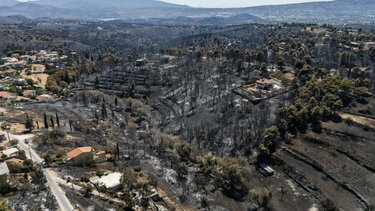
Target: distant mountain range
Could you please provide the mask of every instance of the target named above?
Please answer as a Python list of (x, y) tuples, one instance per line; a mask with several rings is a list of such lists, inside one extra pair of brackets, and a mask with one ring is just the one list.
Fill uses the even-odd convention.
[(214, 24), (231, 24), (255, 22), (302, 22), (325, 23), (364, 23), (375, 22), (375, 0), (338, 0), (326, 2), (318, 2), (295, 4), (251, 7), (245, 8), (212, 9), (200, 8), (194, 8), (182, 5), (172, 4), (155, 0), (58, 0), (41, 0), (25, 2), (21, 2), (14, 0), (0, 0), (0, 16), (9, 16), (20, 15), (30, 18), (45, 18), (84, 19), (90, 20), (95, 19), (121, 19), (139, 22), (164, 23), (179, 24), (177, 23)]

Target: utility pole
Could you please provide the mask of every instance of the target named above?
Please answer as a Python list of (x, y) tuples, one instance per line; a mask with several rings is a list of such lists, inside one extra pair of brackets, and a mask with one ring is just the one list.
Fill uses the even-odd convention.
[(74, 210), (76, 210), (77, 206), (75, 194), (74, 189), (74, 185), (72, 181), (71, 180), (72, 188), (72, 192), (74, 200)]
[(31, 161), (32, 160), (32, 156), (30, 146), (28, 144), (29, 153)]
[(6, 131), (7, 133), (8, 141), (10, 141), (9, 133), (10, 132)]

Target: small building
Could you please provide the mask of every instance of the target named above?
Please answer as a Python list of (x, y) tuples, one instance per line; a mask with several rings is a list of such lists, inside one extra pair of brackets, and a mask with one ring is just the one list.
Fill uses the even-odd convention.
[(274, 170), (266, 164), (265, 163), (261, 163), (259, 167), (260, 172), (266, 176), (270, 176), (274, 175)]
[(27, 81), (25, 79), (22, 78), (14, 80), (12, 84), (16, 86), (26, 86), (27, 85)]
[(352, 42), (349, 44), (353, 47), (358, 47), (359, 45), (359, 43), (357, 42)]
[(18, 97), (13, 93), (1, 91), (0, 92), (0, 99), (3, 100), (14, 100)]
[(68, 56), (64, 55), (60, 57), (60, 60), (64, 60), (68, 59)]
[(136, 66), (138, 67), (145, 66), (146, 62), (146, 60), (144, 59), (140, 59), (136, 60)]
[(122, 174), (118, 172), (113, 172), (115, 173), (111, 173), (105, 176), (100, 177), (93, 177), (95, 178), (91, 179), (91, 183), (97, 186), (104, 186), (108, 189), (114, 189), (118, 188), (121, 184), (121, 178)]
[(0, 131), (0, 141), (8, 139), (6, 137), (6, 134), (4, 132)]
[(73, 165), (90, 165), (95, 162), (94, 161), (93, 155), (93, 151), (92, 147), (79, 147), (67, 153), (67, 157), (68, 157), (67, 161), (73, 163)]
[(45, 50), (41, 50), (37, 55), (39, 57), (46, 56), (47, 52)]
[(16, 61), (18, 62), (14, 62), (11, 66), (13, 67), (11, 68), (19, 69), (24, 68), (26, 65), (27, 64), (26, 61)]
[(96, 153), (94, 157), (94, 158), (96, 162), (104, 162), (108, 159), (106, 159), (106, 155), (105, 151), (100, 151)]
[(51, 58), (47, 56), (41, 56), (43, 57), (39, 57), (38, 60), (40, 60), (42, 62), (50, 62), (51, 60)]
[(264, 89), (271, 88), (273, 84), (269, 79), (263, 78), (256, 81), (256, 82), (258, 86), (260, 89)]
[(51, 95), (43, 94), (45, 95), (41, 95), (36, 98), (38, 102), (53, 102), (54, 100), (54, 99)]
[(0, 70), (6, 70), (7, 68), (7, 66), (5, 65), (0, 65)]
[(36, 62), (37, 57), (35, 56), (29, 56), (28, 60), (29, 58), (29, 60), (34, 62), (35, 60)]
[(0, 164), (0, 176), (5, 176), (10, 173), (9, 169), (6, 163), (4, 162)]
[(35, 96), (36, 95), (36, 91), (34, 90), (25, 90), (24, 92), (23, 90), (23, 95), (24, 97), (28, 97)]
[(3, 150), (3, 154), (7, 155), (7, 157), (9, 157), (16, 154), (19, 150), (18, 148), (14, 147), (8, 147), (7, 149)]
[(11, 77), (16, 75), (17, 71), (13, 69), (10, 69), (3, 72), (4, 77), (5, 76)]
[(25, 61), (29, 60), (30, 56), (28, 55), (23, 55), (19, 57), (19, 60), (24, 61)]

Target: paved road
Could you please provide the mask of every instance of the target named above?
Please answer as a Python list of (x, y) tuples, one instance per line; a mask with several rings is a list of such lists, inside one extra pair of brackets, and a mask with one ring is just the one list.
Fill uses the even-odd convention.
[[(43, 169), (43, 172), (47, 180), (47, 183), (51, 190), (57, 201), (61, 211), (70, 211), (74, 210), (74, 209), (70, 202), (63, 191), (62, 190), (57, 184), (56, 179), (51, 172), (51, 170), (47, 169)], [(18, 140), (18, 144), (20, 148), (26, 152), (26, 155), (29, 159), (31, 153), (31, 159), (35, 162), (40, 163), (44, 160), (40, 158), (40, 157), (33, 149), (28, 147), (25, 143), (24, 141), (26, 138), (30, 138), (34, 136), (32, 134), (28, 135), (13, 135), (9, 134), (11, 140), (15, 139)]]

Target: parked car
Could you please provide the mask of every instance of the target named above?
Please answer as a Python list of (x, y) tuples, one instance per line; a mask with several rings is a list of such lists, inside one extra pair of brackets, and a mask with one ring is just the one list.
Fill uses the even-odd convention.
[(43, 167), (43, 168), (47, 168), (48, 166), (48, 165), (45, 161), (41, 161), (43, 162), (41, 163)]

